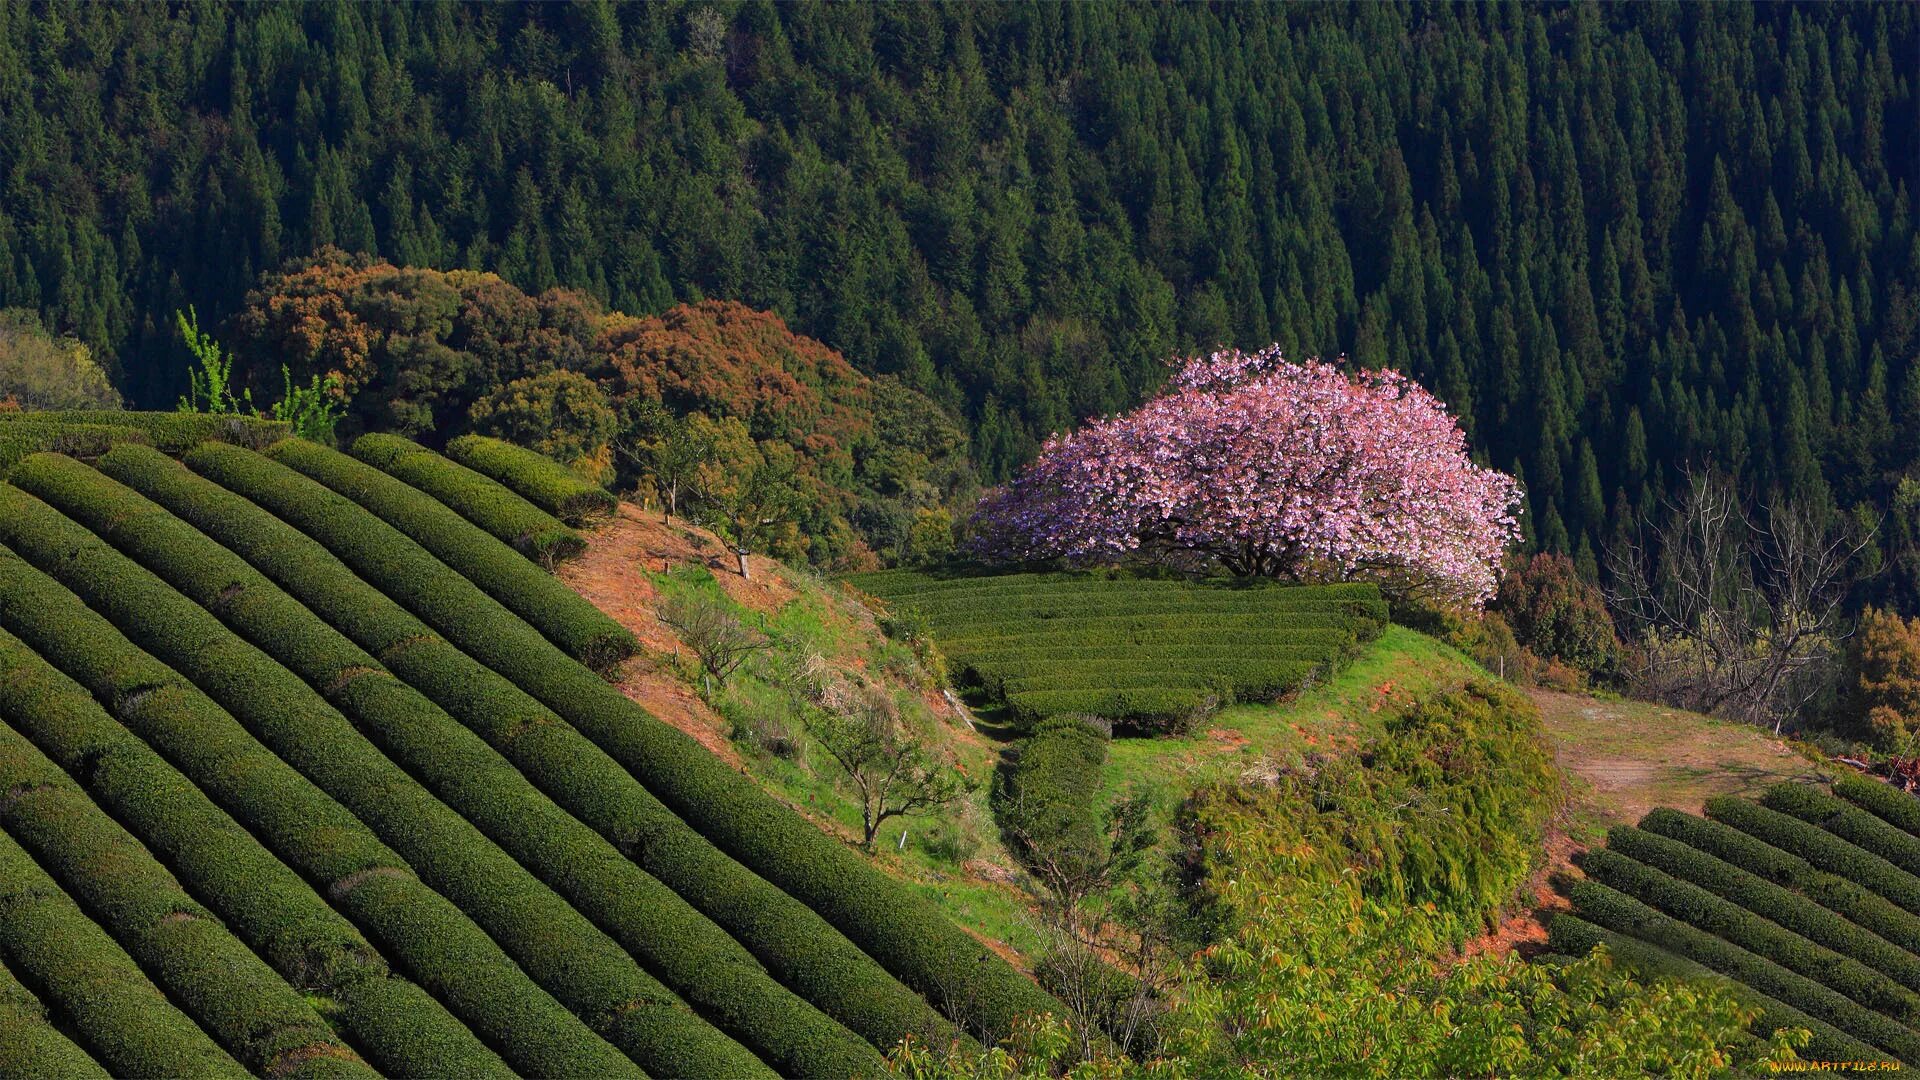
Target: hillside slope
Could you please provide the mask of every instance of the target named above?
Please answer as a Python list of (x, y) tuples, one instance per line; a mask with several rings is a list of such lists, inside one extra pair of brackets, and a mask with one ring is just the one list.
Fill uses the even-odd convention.
[[(415, 489), (345, 455), (290, 439), (263, 453), (206, 443), (177, 461), (147, 446), (122, 445), (90, 465), (52, 453), (24, 458), (0, 490), (0, 761), (11, 796), (0, 809), (1, 858), (21, 847), (52, 879), (9, 873), (0, 905), (0, 959), (37, 1000), (76, 1025), (84, 1045), (114, 1072), (199, 1074), (239, 1065), (278, 1075), (465, 1072), (551, 1075), (842, 1076), (877, 1070), (881, 1053), (909, 1035), (946, 1042), (962, 1028), (996, 1039), (1017, 1016), (1059, 1005), (898, 885), (612, 688), (584, 664), (632, 650), (624, 631), (520, 554)], [(98, 958), (91, 969), (68, 966), (67, 953)], [(139, 1000), (176, 1009), (140, 1018)]]

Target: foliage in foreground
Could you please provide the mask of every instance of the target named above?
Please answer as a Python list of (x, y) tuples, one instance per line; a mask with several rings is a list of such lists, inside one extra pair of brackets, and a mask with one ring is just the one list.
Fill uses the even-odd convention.
[[(1529, 964), (1515, 957), (1484, 954), (1450, 966), (1438, 963), (1447, 921), (1426, 906), (1410, 908), (1367, 900), (1353, 881), (1333, 881), (1302, 890), (1299, 872), (1319, 857), (1307, 847), (1270, 847), (1276, 837), (1255, 831), (1237, 836), (1240, 874), (1224, 888), (1241, 921), (1233, 936), (1196, 956), (1180, 980), (1178, 1005), (1162, 1019), (1159, 1051), (1142, 1062), (1101, 1059), (1070, 1065), (1072, 1077), (1302, 1076), (1624, 1075), (1713, 1076), (1789, 1059), (1801, 1032), (1784, 1031), (1762, 1044), (1744, 1034), (1752, 1015), (1721, 989), (1675, 979), (1640, 981), (1600, 951), (1564, 964)], [(1038, 1024), (986, 1054), (937, 1053), (917, 1043), (902, 1046), (889, 1058), (893, 1074), (923, 1080), (1041, 1077), (1060, 1067), (1073, 1042), (1056, 1025)]]

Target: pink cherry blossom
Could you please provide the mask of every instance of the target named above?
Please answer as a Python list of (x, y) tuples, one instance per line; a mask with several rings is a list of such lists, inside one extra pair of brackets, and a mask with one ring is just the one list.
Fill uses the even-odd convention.
[(1074, 433), (1052, 437), (1022, 476), (983, 497), (973, 516), (973, 551), (988, 557), (1106, 563), (1141, 555), (1184, 553), (1210, 560), (1236, 574), (1311, 579), (1380, 579), (1427, 588), (1468, 603), (1483, 603), (1494, 591), (1504, 550), (1519, 537), (1520, 487), (1512, 476), (1473, 464), (1458, 423), (1435, 396), (1395, 371), (1349, 373), (1322, 361), (1290, 362), (1275, 347), (1257, 352), (1223, 351), (1184, 362), (1161, 395), (1123, 416), (1093, 420)]

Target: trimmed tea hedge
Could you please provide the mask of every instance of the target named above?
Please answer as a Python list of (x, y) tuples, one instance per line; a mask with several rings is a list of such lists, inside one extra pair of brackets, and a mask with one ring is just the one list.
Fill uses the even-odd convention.
[(12, 422), (0, 426), (0, 476), (17, 461), (35, 453), (51, 451), (87, 457), (98, 456), (114, 446), (126, 442), (147, 442), (145, 434), (132, 428), (95, 424)]
[(1859, 1003), (1907, 1024), (1920, 1017), (1920, 997), (1877, 970), (1810, 941), (1700, 887), (1675, 878), (1609, 847), (1587, 852), (1580, 866), (1593, 878), (1688, 925), (1746, 949), (1800, 975), (1815, 980)]
[(610, 669), (634, 653), (639, 646), (633, 635), (582, 597), (529, 562), (499, 540), (441, 504), (424, 498), (405, 484), (360, 461), (305, 440), (289, 439), (273, 446), (268, 455), (347, 496), (403, 532), (533, 626), (576, 659), (598, 670)]
[(50, 1020), (42, 1003), (0, 962), (0, 1075), (17, 1080), (69, 1080), (73, 1078), (107, 1078), (110, 1074), (56, 1027)]
[(1272, 700), (1297, 689), (1337, 664), (1354, 644), (1377, 636), (1387, 621), (1386, 603), (1373, 585), (1284, 586), (1268, 583), (1246, 586), (1067, 574), (1011, 575), (940, 580), (908, 570), (850, 577), (849, 584), (884, 599), (903, 615), (923, 621), (961, 677), (1008, 705), (1016, 721), (1027, 723), (1057, 713), (1090, 712), (1136, 732), (1166, 729), (1233, 701)]
[(1798, 890), (1813, 901), (1913, 954), (1920, 955), (1920, 917), (1853, 881), (1816, 867), (1798, 856), (1758, 840), (1726, 824), (1663, 808), (1653, 811), (1642, 820), (1642, 829), (1686, 844), (1764, 879)]
[(1568, 893), (1581, 917), (1603, 927), (1654, 944), (1716, 970), (1794, 1008), (1829, 1023), (1903, 1060), (1920, 1060), (1920, 1033), (1774, 962), (1664, 914), (1627, 895), (1591, 879), (1572, 883)]
[[(24, 461), (13, 480), (88, 517), (106, 534), (164, 565), (188, 592), (260, 640), (271, 641), (298, 677), (147, 570), (51, 509), (20, 512), (18, 526), (0, 527), (15, 550), (50, 571), (253, 728), (273, 750), (339, 800), (418, 868), (424, 880), (469, 912), (547, 990), (638, 1063), (668, 1076), (751, 1076), (760, 1063), (696, 1017), (606, 935), (465, 818), (431, 794), (355, 729), (344, 716), (300, 680), (322, 687), (414, 764), (445, 762), (440, 774), (458, 802), (500, 824), (501, 792), (489, 789), (476, 761), (446, 740), (466, 733), (390, 674), (235, 557), (129, 489), (70, 459), (47, 455)], [(555, 852), (558, 878), (574, 871), (530, 822), (503, 824), (531, 850)]]
[(748, 870), (688, 826), (609, 755), (509, 681), (442, 641), (329, 554), (323, 542), (360, 573), (439, 626), (466, 627), (481, 660), (521, 654), (556, 657), (547, 640), (385, 522), (318, 483), (262, 456), (210, 446), (188, 455), (188, 464), (286, 518), (286, 525), (241, 498), (197, 477), (182, 477), (172, 462), (141, 452), (111, 455), (101, 463), (253, 561), (500, 748), (536, 783), (731, 933), (787, 985), (880, 1048), (890, 1048), (908, 1034), (942, 1044), (953, 1034), (938, 1015), (811, 909)]
[[(678, 897), (626, 858), (598, 834), (554, 805), (499, 753), (237, 556), (145, 498), (84, 466), (48, 460), (21, 481), (200, 603), (224, 613), (231, 626), (317, 688), (335, 688), (331, 698), (398, 763), (615, 938), (634, 956), (646, 960), (662, 933), (697, 931), (705, 921), (696, 916), (661, 924), (654, 911), (692, 915)], [(772, 981), (716, 928), (704, 924), (711, 945), (700, 968), (681, 963), (682, 981), (731, 1022), (734, 1032), (787, 1075), (842, 1077), (880, 1067), (872, 1048)], [(667, 1075), (732, 1077), (754, 1074), (760, 1064), (737, 1044), (689, 1013), (649, 976), (638, 982), (614, 969), (597, 973), (633, 1000), (660, 999), (657, 1014), (635, 1004), (623, 1007), (621, 1029), (644, 1065)], [(669, 958), (691, 960), (676, 946), (667, 947)]]
[(1910, 875), (1920, 874), (1920, 839), (1878, 817), (1827, 792), (1804, 784), (1784, 782), (1772, 786), (1762, 796), (1762, 805), (1810, 823), (1886, 860)]
[(1796, 817), (1745, 800), (1719, 796), (1706, 802), (1707, 816), (1800, 857), (1820, 869), (1855, 882), (1908, 911), (1920, 915), (1920, 880), (1884, 859)]
[(102, 1065), (116, 1075), (213, 1077), (245, 1080), (251, 1075), (154, 987), (131, 957), (79, 908), (13, 839), (0, 831), (0, 951), (9, 967), (33, 982), (85, 1040)]
[[(638, 1070), (539, 987), (471, 919), (416, 879), (408, 865), (344, 808), (262, 745), (206, 695), (143, 651), (61, 585), (0, 545), (0, 623), (42, 656), (58, 657), (62, 669), (107, 704), (124, 725), (158, 749), (202, 790), (338, 906), (383, 950), (523, 1072), (538, 1075), (634, 1075)], [(57, 519), (52, 510), (10, 485), (0, 484), (0, 531), (29, 511)], [(67, 522), (61, 534), (85, 533)]]
[(1038, 721), (1031, 735), (1022, 741), (995, 794), (994, 811), (1011, 847), (1030, 869), (1036, 865), (1035, 856), (1043, 853), (1054, 856), (1082, 852), (1091, 857), (1097, 855), (1099, 826), (1095, 817), (1109, 739), (1079, 717), (1061, 715)]
[(302, 997), (190, 895), (142, 845), (89, 799), (77, 784), (12, 728), (0, 726), (0, 789), (9, 793), (0, 803), (0, 823), (72, 896), (76, 897), (163, 988), (235, 1057), (260, 1074), (377, 1077), (334, 1033)]
[(604, 489), (587, 481), (567, 467), (541, 454), (491, 437), (468, 435), (451, 440), (446, 454), (454, 461), (501, 483), (570, 524), (581, 525), (597, 517), (609, 516), (617, 512), (618, 500)]
[(0, 442), (10, 434), (31, 429), (114, 429), (120, 433), (111, 443), (150, 444), (175, 454), (203, 441), (221, 441), (259, 450), (291, 435), (290, 423), (253, 417), (174, 412), (152, 412), (109, 410), (64, 411), (0, 413)]
[(1811, 1032), (1812, 1040), (1798, 1051), (1804, 1060), (1867, 1061), (1883, 1059), (1884, 1053), (1828, 1024), (1701, 965), (1643, 941), (1617, 933), (1573, 915), (1558, 912), (1549, 925), (1549, 948), (1568, 955), (1583, 956), (1597, 945), (1604, 945), (1617, 962), (1648, 977), (1680, 978), (1707, 981), (1728, 992), (1744, 1006), (1760, 1013), (1751, 1028), (1763, 1038), (1782, 1028), (1802, 1028)]
[(352, 448), (353, 455), (437, 499), (472, 522), (548, 568), (585, 550), (585, 541), (577, 532), (497, 481), (402, 437), (377, 433), (360, 436)]
[(281, 478), (245, 466), (244, 456), (205, 446), (187, 458), (193, 468), (273, 511), (323, 543), (367, 580), (404, 603), (457, 646), (519, 685), (593, 740), (687, 822), (723, 850), (820, 914), (900, 979), (971, 1029), (997, 1037), (1011, 1031), (1015, 1018), (1039, 1012), (1065, 1013), (1061, 1005), (909, 890), (812, 825), (681, 732), (658, 720), (546, 640), (512, 630), (517, 619), (475, 591), (452, 595), (419, 589), (404, 563), (370, 558), (355, 542), (367, 532), (367, 522), (331, 523), (310, 494), (289, 494)]
[[(1608, 849), (1707, 890), (1749, 912), (1872, 967), (1910, 990), (1920, 990), (1920, 958), (1809, 899), (1681, 842), (1629, 826), (1615, 826), (1608, 834)], [(1641, 896), (1666, 910), (1672, 911), (1652, 897)]]
[(506, 1077), (505, 1065), (421, 987), (387, 975), (385, 963), (352, 925), (195, 786), (104, 711), (85, 689), (51, 666), (10, 634), (0, 629), (0, 715), (72, 774), (83, 777), (90, 795), (166, 860), (221, 917), (292, 984), (325, 992), (341, 1006), (340, 1025), (384, 1072), (413, 1076)]
[(1862, 776), (1849, 774), (1834, 782), (1833, 793), (1858, 807), (1871, 813), (1913, 837), (1920, 838), (1920, 798), (1880, 781)]
[(1087, 714), (1109, 719), (1117, 725), (1151, 731), (1175, 729), (1222, 704), (1223, 695), (1209, 690), (1149, 687), (1124, 689), (1049, 690), (1010, 693), (1005, 699), (1016, 721), (1027, 727), (1045, 717), (1058, 714)]

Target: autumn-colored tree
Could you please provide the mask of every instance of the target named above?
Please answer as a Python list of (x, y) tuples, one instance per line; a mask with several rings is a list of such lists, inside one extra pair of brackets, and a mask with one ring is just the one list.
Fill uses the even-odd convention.
[(618, 416), (597, 384), (586, 376), (566, 370), (554, 370), (535, 376), (514, 380), (474, 403), (469, 414), (474, 429), (535, 450), (566, 463), (590, 479), (601, 482), (611, 473), (611, 443), (619, 428)]
[(1504, 550), (1518, 538), (1519, 485), (1510, 476), (1473, 464), (1456, 421), (1435, 397), (1391, 370), (1348, 374), (1325, 362), (1291, 363), (1273, 347), (1257, 353), (1225, 351), (1185, 362), (1162, 394), (1136, 411), (1049, 440), (1035, 463), (1014, 482), (983, 499), (974, 515), (976, 552), (1013, 559), (1063, 558), (1078, 562), (1112, 561), (1140, 555), (1199, 557), (1240, 575), (1346, 579), (1371, 577), (1413, 592), (1479, 603), (1494, 592)]
[(1845, 725), (1883, 748), (1909, 751), (1912, 736), (1920, 733), (1920, 618), (1903, 619), (1898, 613), (1871, 608), (1864, 611), (1846, 650), (1845, 679), (1840, 707)]
[(1502, 579), (1493, 607), (1503, 616), (1519, 643), (1541, 658), (1557, 661), (1583, 672), (1606, 674), (1619, 662), (1621, 646), (1603, 594), (1596, 584), (1581, 578), (1572, 559), (1562, 554), (1537, 553), (1527, 559), (1516, 560)]

